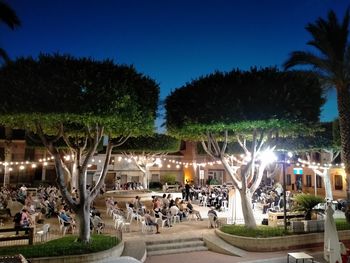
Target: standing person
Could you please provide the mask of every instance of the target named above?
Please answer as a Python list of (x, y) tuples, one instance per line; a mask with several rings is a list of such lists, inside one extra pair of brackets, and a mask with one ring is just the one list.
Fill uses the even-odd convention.
[(217, 227), (218, 223), (217, 225), (218, 221), (218, 217), (217, 214), (215, 210), (215, 207), (211, 207), (211, 208), (208, 212), (208, 216), (210, 221), (210, 225), (212, 229), (213, 228)]
[(187, 180), (186, 179), (185, 189), (186, 201), (190, 200), (189, 199), (190, 193), (190, 188), (191, 188)]

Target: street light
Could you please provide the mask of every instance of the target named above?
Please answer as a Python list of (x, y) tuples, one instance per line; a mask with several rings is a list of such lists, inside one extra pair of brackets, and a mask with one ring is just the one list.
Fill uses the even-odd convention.
[[(282, 164), (282, 168), (283, 184), (283, 202), (284, 200), (283, 207), (284, 225), (284, 230), (287, 231), (287, 212), (286, 207), (287, 203), (286, 192), (286, 162), (287, 164), (286, 158), (286, 154), (283, 152), (282, 151), (281, 157), (281, 161), (277, 162)], [(287, 153), (288, 157), (290, 158), (294, 155), (290, 152)]]

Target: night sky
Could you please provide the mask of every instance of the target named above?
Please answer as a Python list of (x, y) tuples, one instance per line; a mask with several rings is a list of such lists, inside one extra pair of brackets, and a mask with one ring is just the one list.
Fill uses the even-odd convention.
[[(326, 17), (328, 11), (333, 8), (342, 20), (346, 8), (350, 5), (349, 0), (237, 0), (129, 0), (125, 1), (113, 0), (61, 0), (57, 1), (45, 0), (12, 0), (8, 2), (17, 13), (22, 22), (22, 27), (13, 32), (4, 26), (0, 28), (1, 35), (0, 44), (13, 59), (19, 56), (37, 56), (40, 52), (47, 53), (57, 52), (77, 56), (87, 56), (97, 59), (111, 58), (118, 63), (134, 65), (137, 70), (155, 79), (161, 86), (161, 99), (165, 98), (172, 90), (194, 79), (217, 70), (228, 71), (234, 68), (248, 69), (252, 66), (281, 66), (291, 51), (311, 49), (305, 44), (310, 38), (304, 27), (309, 22), (313, 22), (319, 17)], [(334, 119), (337, 115), (334, 91), (328, 95), (328, 101), (323, 110), (321, 120), (326, 121)]]

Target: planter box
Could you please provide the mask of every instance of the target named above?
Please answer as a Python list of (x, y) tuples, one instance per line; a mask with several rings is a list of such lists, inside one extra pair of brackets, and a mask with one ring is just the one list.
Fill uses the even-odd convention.
[[(324, 240), (324, 233), (314, 233), (294, 235), (283, 236), (279, 237), (263, 238), (255, 238), (238, 236), (227, 234), (223, 232), (216, 228), (215, 232), (217, 235), (228, 243), (239, 248), (249, 251), (258, 252), (268, 252), (280, 250), (300, 249), (304, 249), (307, 247), (316, 247), (323, 246)], [(339, 239), (341, 241), (350, 241), (350, 230), (346, 230), (344, 231), (338, 231)]]
[(116, 247), (103, 251), (95, 253), (85, 254), (79, 255), (75, 255), (56, 257), (36, 258), (32, 258), (31, 257), (30, 262), (35, 263), (69, 263), (86, 262), (84, 263), (101, 261), (104, 259), (108, 260), (111, 256), (116, 258), (120, 257), (124, 249), (124, 242), (120, 242)]

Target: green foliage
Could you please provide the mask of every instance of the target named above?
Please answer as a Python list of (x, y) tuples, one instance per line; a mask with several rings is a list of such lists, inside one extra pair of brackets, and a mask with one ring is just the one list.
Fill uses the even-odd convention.
[(293, 210), (304, 211), (305, 213), (305, 219), (307, 220), (311, 220), (311, 214), (315, 206), (320, 203), (324, 203), (325, 201), (323, 197), (307, 194), (299, 194), (295, 196), (294, 195), (294, 200), (297, 204), (297, 206), (293, 208), (295, 209)]
[(0, 98), (0, 123), (15, 128), (34, 130), (34, 122), (40, 122), (47, 134), (54, 134), (59, 123), (64, 123), (65, 131), (77, 134), (82, 133), (85, 127), (103, 126), (106, 134), (118, 136), (131, 133), (136, 135), (153, 133), (154, 118), (156, 113), (159, 93), (159, 87), (154, 81), (136, 72), (133, 67), (122, 65), (117, 65), (108, 60), (102, 61), (95, 61), (89, 58), (76, 58), (65, 55), (40, 55), (37, 59), (29, 58), (20, 58), (0, 69), (0, 90), (3, 95)]
[(175, 152), (179, 151), (180, 147), (180, 140), (174, 138), (163, 134), (154, 134), (148, 137), (142, 136), (129, 138), (124, 144), (114, 150), (120, 152), (126, 151), (141, 152)]
[(245, 138), (249, 140), (251, 138), (254, 131), (259, 133), (263, 131), (266, 135), (270, 134), (275, 136), (278, 135), (278, 138), (285, 137), (296, 138), (302, 134), (311, 136), (322, 129), (319, 125), (310, 123), (306, 124), (287, 120), (271, 119), (267, 120), (245, 121), (245, 120), (233, 123), (226, 124), (224, 123), (202, 124), (186, 123), (186, 125), (179, 129), (172, 129), (168, 130), (168, 133), (176, 137), (191, 140), (200, 140), (206, 138), (206, 133), (209, 132), (216, 135), (216, 137), (219, 141), (223, 139), (224, 135), (223, 131), (228, 131), (229, 142), (236, 142), (236, 135), (244, 135)]
[(345, 218), (336, 218), (335, 221), (337, 230), (339, 231), (342, 230), (350, 230), (350, 223), (348, 222), (347, 221)]
[(318, 122), (320, 113), (320, 108), (324, 102), (320, 85), (314, 74), (302, 72), (280, 72), (274, 68), (267, 68), (259, 70), (254, 68), (247, 72), (236, 70), (227, 73), (217, 72), (193, 81), (174, 91), (166, 98), (165, 106), (166, 110), (166, 126), (170, 134), (181, 135), (195, 134), (199, 131), (205, 132), (208, 127), (215, 131), (227, 129), (243, 132), (258, 127), (267, 128), (267, 126), (287, 130), (290, 126), (295, 127), (296, 123), (303, 122)]
[(30, 246), (27, 245), (23, 246), (17, 246), (3, 247), (0, 251), (0, 255), (12, 255), (21, 254), (27, 258), (50, 257), (54, 257), (66, 255), (75, 255), (93, 253), (109, 249), (117, 245), (120, 241), (116, 237), (112, 236), (98, 235), (96, 234), (91, 236), (91, 242), (87, 244), (84, 244), (80, 242), (75, 242), (77, 236), (65, 236), (65, 237), (49, 241), (45, 243), (37, 244)]
[(218, 185), (219, 183), (217, 180), (213, 179), (208, 179), (207, 182), (208, 185)]
[(283, 228), (275, 227), (263, 226), (259, 226), (255, 229), (248, 228), (243, 225), (224, 225), (219, 229), (223, 232), (228, 234), (247, 237), (260, 238), (264, 238), (280, 236), (288, 235), (290, 233), (286, 232), (285, 232)]
[(162, 184), (168, 183), (166, 184), (170, 185), (174, 185), (176, 182), (176, 175), (172, 174), (164, 174), (166, 175), (162, 175), (160, 179)]

